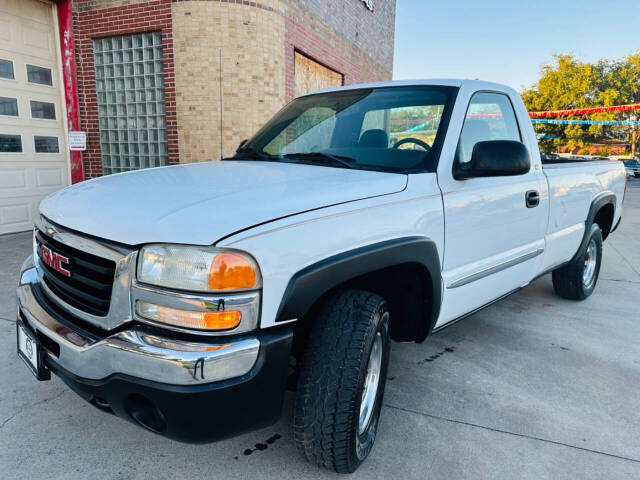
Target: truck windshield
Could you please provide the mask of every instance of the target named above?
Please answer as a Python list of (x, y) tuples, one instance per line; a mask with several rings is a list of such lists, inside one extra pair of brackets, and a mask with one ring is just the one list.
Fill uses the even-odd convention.
[(243, 159), (307, 163), (329, 166), (398, 172), (435, 169), (438, 143), (446, 128), (445, 122), (455, 89), (451, 87), (431, 86), (412, 86), (408, 87), (388, 87), (348, 90), (316, 94), (297, 98), (282, 109), (251, 139), (239, 148), (233, 159)]

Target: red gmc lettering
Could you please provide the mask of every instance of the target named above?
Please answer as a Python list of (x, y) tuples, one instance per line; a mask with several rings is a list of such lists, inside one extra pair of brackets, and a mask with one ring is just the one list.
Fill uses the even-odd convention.
[(68, 265), (69, 258), (62, 255), (58, 253), (53, 251), (49, 248), (44, 245), (41, 245), (41, 258), (44, 263), (58, 272), (65, 276), (70, 277), (72, 272), (65, 268), (65, 265)]

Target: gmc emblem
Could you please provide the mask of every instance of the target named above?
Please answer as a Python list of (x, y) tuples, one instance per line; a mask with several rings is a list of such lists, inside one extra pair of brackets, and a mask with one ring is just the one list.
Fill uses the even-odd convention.
[(44, 263), (61, 274), (70, 278), (71, 274), (70, 270), (69, 270), (64, 267), (69, 265), (69, 258), (51, 250), (51, 249), (44, 245), (41, 245), (41, 258)]

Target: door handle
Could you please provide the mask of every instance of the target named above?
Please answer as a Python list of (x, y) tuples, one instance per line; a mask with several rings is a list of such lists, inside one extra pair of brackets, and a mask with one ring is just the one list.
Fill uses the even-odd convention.
[(534, 190), (531, 190), (526, 192), (525, 197), (526, 207), (529, 208), (533, 208), (539, 205), (540, 201), (540, 196), (538, 191)]

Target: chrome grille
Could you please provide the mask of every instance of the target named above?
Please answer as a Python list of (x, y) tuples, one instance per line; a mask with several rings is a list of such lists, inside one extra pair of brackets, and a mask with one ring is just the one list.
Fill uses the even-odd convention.
[[(135, 273), (137, 254), (136, 248), (106, 240), (96, 238), (74, 231), (50, 221), (45, 216), (40, 216), (36, 221), (36, 228), (34, 234), (34, 260), (40, 285), (45, 295), (57, 306), (69, 314), (68, 318), (71, 322), (75, 318), (88, 323), (105, 331), (111, 330), (132, 320), (130, 297), (130, 286)], [(76, 306), (68, 299), (60, 298), (60, 292), (55, 292), (49, 285), (51, 281), (45, 281), (47, 270), (38, 252), (38, 246), (36, 234), (45, 235), (49, 239), (65, 246), (65, 250), (70, 249), (98, 258), (102, 262), (107, 261), (109, 265), (115, 264), (115, 272), (113, 278), (109, 307), (106, 315), (96, 315)], [(93, 278), (87, 275), (85, 277)]]
[[(36, 251), (43, 273), (42, 277), (48, 288), (59, 298), (66, 303), (84, 312), (98, 316), (106, 316), (109, 311), (116, 267), (116, 262), (84, 252), (57, 241), (38, 230), (36, 234)], [(43, 262), (42, 245), (51, 250), (68, 258), (68, 268), (70, 276), (65, 275)]]

